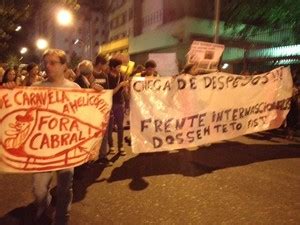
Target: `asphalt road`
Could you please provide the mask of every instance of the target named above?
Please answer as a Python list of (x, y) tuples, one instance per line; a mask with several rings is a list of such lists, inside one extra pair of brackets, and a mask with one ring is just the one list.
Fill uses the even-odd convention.
[[(169, 152), (134, 155), (130, 152), (130, 148), (126, 146), (127, 156), (109, 155), (114, 164), (110, 167), (104, 167), (98, 164), (94, 164), (84, 170), (84, 176), (74, 182), (74, 198), (72, 206), (70, 225), (97, 225), (124, 224), (129, 225), (152, 224), (194, 224), (215, 225), (226, 224), (260, 224), (269, 225), (300, 224), (300, 137), (298, 136), (295, 141), (284, 140), (282, 131), (276, 131), (249, 135), (214, 144), (209, 147), (201, 147), (196, 150), (182, 150)], [(30, 204), (33, 200), (31, 193), (31, 175), (5, 174), (0, 174), (0, 225), (24, 224), (30, 210)]]

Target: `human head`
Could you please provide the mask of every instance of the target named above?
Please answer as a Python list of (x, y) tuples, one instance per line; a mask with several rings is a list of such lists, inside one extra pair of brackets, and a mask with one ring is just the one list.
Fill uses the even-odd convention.
[(82, 60), (84, 61), (81, 61), (78, 65), (79, 74), (82, 75), (87, 76), (92, 74), (93, 70), (93, 65), (91, 61), (87, 60)]
[(30, 63), (30, 65), (29, 63), (26, 69), (28, 73), (28, 74), (33, 75), (37, 75), (39, 71), (38, 65), (34, 63)]
[(13, 82), (11, 81), (16, 81), (16, 73), (14, 69), (12, 68), (8, 68), (5, 72), (2, 79), (2, 83)]
[(107, 64), (107, 60), (105, 56), (100, 54), (96, 56), (94, 65), (97, 66), (100, 64), (101, 65), (106, 65)]
[(107, 64), (108, 62), (105, 56), (101, 54), (100, 54), (96, 56), (94, 64), (94, 69), (98, 72), (102, 71), (103, 72), (108, 72), (107, 69), (108, 71), (108, 66)]
[(142, 72), (145, 68), (143, 65), (139, 64), (135, 67), (137, 68), (134, 70), (138, 73)]
[(145, 69), (146, 75), (153, 75), (155, 74), (157, 65), (155, 61), (153, 60), (149, 60), (145, 62)]
[(67, 60), (67, 59), (66, 55), (64, 51), (59, 49), (49, 49), (45, 51), (42, 58), (46, 73), (47, 73), (48, 79), (53, 80), (62, 79), (64, 78), (64, 74), (67, 69), (67, 64), (66, 66)]
[(120, 69), (121, 64), (122, 66), (122, 61), (120, 59), (112, 58), (109, 60), (109, 66), (111, 71), (119, 71)]

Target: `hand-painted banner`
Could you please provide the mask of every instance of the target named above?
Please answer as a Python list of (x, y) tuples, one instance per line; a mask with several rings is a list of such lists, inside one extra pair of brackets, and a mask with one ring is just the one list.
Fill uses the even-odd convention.
[(185, 148), (198, 146), (203, 144), (236, 137), (241, 135), (280, 127), (290, 109), (290, 98), (292, 95), (292, 82), (290, 69), (282, 67), (266, 73), (254, 76), (244, 76), (218, 72), (199, 76), (194, 76), (185, 74), (175, 77), (146, 78), (140, 77), (133, 78), (131, 85), (131, 126), (132, 146), (133, 152), (137, 153), (144, 152), (152, 152)]
[(11, 172), (36, 172), (56, 170), (73, 167), (77, 166), (97, 157), (104, 133), (107, 127), (112, 101), (112, 91), (107, 91), (97, 92), (91, 89), (74, 89), (52, 88), (24, 87), (11, 90), (5, 89), (0, 89), (0, 108), (1, 112), (0, 121), (0, 171)]

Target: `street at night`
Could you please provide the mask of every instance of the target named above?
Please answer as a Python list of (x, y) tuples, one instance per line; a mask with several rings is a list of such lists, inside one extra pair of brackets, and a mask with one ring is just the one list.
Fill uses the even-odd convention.
[[(208, 147), (201, 147), (197, 150), (184, 150), (156, 153), (147, 153), (137, 155), (130, 153), (130, 148), (126, 145), (127, 156), (121, 157), (110, 155), (113, 166), (107, 167), (97, 164), (91, 165), (83, 171), (84, 176), (74, 182), (74, 197), (72, 207), (70, 225), (126, 224), (130, 225), (149, 224), (279, 224), (299, 224), (300, 220), (300, 140), (299, 136), (293, 141), (284, 140), (282, 130), (276, 131), (252, 134), (231, 140), (213, 144)], [(22, 224), (30, 219), (30, 204), (33, 200), (31, 192), (31, 175), (11, 174), (1, 174), (1, 188), (0, 225)]]
[(1, 0), (0, 8), (0, 225), (252, 225), (300, 225), (300, 0), (234, 0), (13, 0)]

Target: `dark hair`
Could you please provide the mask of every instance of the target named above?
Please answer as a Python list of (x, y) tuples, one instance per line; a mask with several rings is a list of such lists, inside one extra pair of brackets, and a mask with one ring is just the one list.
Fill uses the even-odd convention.
[[(2, 79), (2, 83), (7, 83), (8, 81), (8, 73), (11, 71), (16, 71), (12, 68), (7, 68), (9, 69), (6, 69)], [(16, 75), (14, 81), (16, 81), (16, 77), (17, 79)]]
[(101, 54), (100, 54), (96, 56), (95, 61), (95, 66), (97, 66), (100, 62), (101, 65), (105, 65), (107, 62), (107, 60), (105, 56)]
[(157, 65), (155, 61), (153, 60), (149, 60), (145, 62), (145, 68), (150, 68), (148, 67), (152, 68), (156, 68)]
[(113, 58), (109, 60), (109, 67), (111, 68), (115, 68), (120, 65), (122, 65), (122, 61), (118, 59), (114, 58)]
[(37, 66), (38, 65), (34, 63), (30, 63), (30, 65), (29, 63), (26, 69), (29, 74), (30, 72), (33, 68)]

